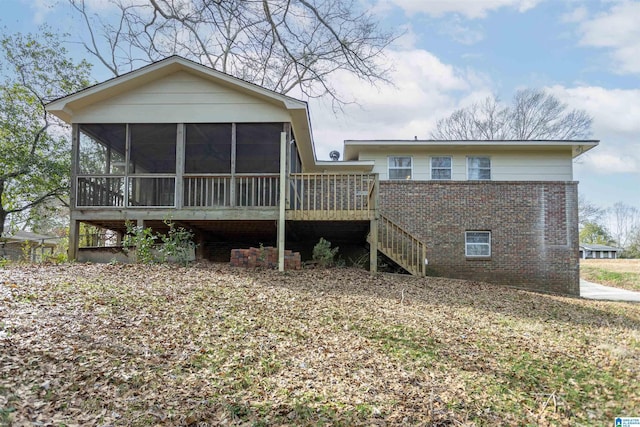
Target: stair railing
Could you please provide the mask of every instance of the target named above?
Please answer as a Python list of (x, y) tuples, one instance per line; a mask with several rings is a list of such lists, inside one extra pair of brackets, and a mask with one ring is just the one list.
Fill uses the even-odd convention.
[(384, 254), (413, 275), (422, 276), (426, 276), (426, 245), (416, 237), (386, 216), (380, 214), (378, 222), (378, 250)]

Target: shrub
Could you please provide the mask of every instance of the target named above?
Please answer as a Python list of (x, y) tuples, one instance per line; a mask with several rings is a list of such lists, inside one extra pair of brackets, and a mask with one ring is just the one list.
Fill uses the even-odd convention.
[(314, 246), (312, 254), (312, 259), (316, 262), (321, 266), (331, 266), (335, 265), (335, 258), (337, 253), (339, 249), (339, 247), (331, 248), (331, 243), (323, 238), (320, 238), (319, 242)]
[(182, 227), (176, 227), (174, 223), (170, 221), (165, 221), (165, 224), (169, 226), (169, 230), (167, 234), (161, 236), (162, 244), (160, 251), (165, 257), (164, 262), (169, 258), (173, 258), (177, 262), (186, 266), (190, 260), (191, 252), (196, 246), (193, 240), (194, 236), (193, 232)]
[(151, 264), (159, 261), (153, 250), (158, 236), (154, 233), (150, 227), (144, 228), (145, 227), (134, 225), (132, 222), (128, 221), (125, 223), (127, 232), (123, 239), (122, 243), (124, 248), (128, 249), (135, 246), (136, 252), (135, 251), (136, 257), (135, 261), (138, 263)]
[(127, 233), (123, 240), (123, 247), (126, 249), (132, 247), (136, 247), (136, 263), (150, 264), (160, 262), (166, 262), (171, 258), (176, 262), (186, 265), (190, 260), (191, 252), (196, 246), (193, 241), (194, 233), (182, 227), (176, 227), (172, 221), (167, 220), (165, 223), (169, 228), (168, 234), (162, 234), (154, 233), (150, 227), (144, 228), (140, 226), (135, 226), (130, 222), (126, 222)]

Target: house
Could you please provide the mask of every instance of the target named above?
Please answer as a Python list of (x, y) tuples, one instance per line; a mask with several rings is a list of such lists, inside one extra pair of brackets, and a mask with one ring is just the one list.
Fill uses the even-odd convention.
[(622, 249), (605, 245), (595, 244), (589, 244), (581, 243), (579, 246), (579, 255), (580, 259), (617, 259), (618, 253), (622, 251)]
[(340, 244), (369, 245), (370, 270), (376, 271), (378, 251), (416, 275), (433, 274), (458, 278), (469, 278), (536, 290), (578, 295), (578, 268), (577, 185), (572, 176), (572, 159), (597, 145), (597, 141), (344, 141), (344, 161), (322, 161), (316, 159), (307, 104), (181, 58), (174, 56), (49, 103), (47, 110), (73, 126), (70, 259), (85, 260), (88, 254), (77, 245), (80, 222), (124, 233), (126, 220), (162, 231), (166, 218), (195, 231), (199, 258), (228, 257), (231, 248), (262, 244), (278, 246), (280, 265), (283, 269), (284, 248), (306, 251), (321, 237)]
[(53, 254), (58, 244), (60, 239), (55, 236), (43, 235), (25, 231), (16, 231), (15, 233), (11, 233), (0, 239), (0, 260), (2, 258), (16, 261), (21, 260), (33, 262), (40, 261)]

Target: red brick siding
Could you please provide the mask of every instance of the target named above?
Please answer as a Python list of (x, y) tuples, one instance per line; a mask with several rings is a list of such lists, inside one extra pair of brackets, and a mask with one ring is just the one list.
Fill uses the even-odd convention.
[[(379, 205), (382, 213), (410, 231), (428, 245), (429, 270), (433, 273), (447, 277), (478, 280), (541, 291), (574, 295), (579, 295), (578, 227), (577, 222), (577, 182), (470, 182), (382, 181), (380, 185)], [(465, 230), (491, 231), (491, 259), (473, 259), (465, 257)]]

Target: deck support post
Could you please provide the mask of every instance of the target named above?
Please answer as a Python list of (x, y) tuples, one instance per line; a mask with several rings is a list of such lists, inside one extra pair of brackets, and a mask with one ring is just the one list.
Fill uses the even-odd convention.
[(377, 273), (377, 262), (378, 240), (378, 228), (377, 219), (373, 218), (370, 222), (370, 273)]
[(374, 183), (374, 188), (369, 202), (371, 206), (370, 237), (369, 241), (370, 247), (370, 273), (377, 273), (378, 234), (378, 181), (377, 174)]
[(287, 136), (286, 132), (281, 132), (280, 163), (279, 195), (279, 213), (277, 229), (278, 237), (278, 270), (282, 272), (285, 268), (285, 228), (286, 188), (286, 170)]
[(79, 147), (79, 129), (78, 124), (73, 123), (72, 126), (72, 150), (71, 173), (70, 188), (71, 186), (70, 199), (70, 205), (71, 209), (68, 242), (68, 260), (73, 261), (77, 259), (79, 242), (80, 221), (77, 220), (74, 214), (74, 210), (76, 206), (77, 186), (78, 165)]
[(76, 220), (72, 214), (70, 221), (69, 229), (68, 246), (68, 260), (71, 261), (77, 260), (79, 241), (79, 233), (80, 221)]

